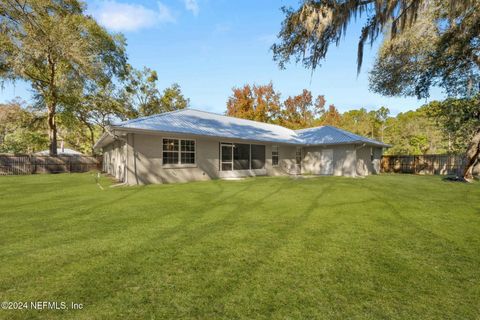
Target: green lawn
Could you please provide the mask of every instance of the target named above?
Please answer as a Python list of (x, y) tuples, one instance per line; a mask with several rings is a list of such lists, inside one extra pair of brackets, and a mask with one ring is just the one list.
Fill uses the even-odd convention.
[(0, 319), (46, 318), (51, 319), (304, 319), (478, 319), (480, 315), (480, 184), (445, 183), (438, 177), (387, 175), (359, 179), (328, 177), (295, 180), (288, 178), (261, 178), (238, 181), (218, 181), (139, 187), (108, 188), (110, 180), (102, 178), (103, 191), (97, 187), (92, 173), (9, 177), (0, 177), (0, 301), (50, 301), (83, 303), (83, 310), (0, 310)]

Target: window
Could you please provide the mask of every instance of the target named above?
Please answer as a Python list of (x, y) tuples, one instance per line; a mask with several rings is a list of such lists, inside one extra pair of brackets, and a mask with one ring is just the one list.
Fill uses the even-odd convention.
[(302, 151), (301, 147), (297, 147), (296, 150), (296, 162), (297, 166), (300, 166), (301, 165), (302, 157)]
[(248, 144), (235, 144), (234, 146), (233, 153), (233, 157), (234, 161), (233, 164), (234, 170), (249, 170), (250, 168), (250, 145)]
[(178, 154), (179, 156), (179, 151), (178, 140), (174, 139), (163, 139), (163, 164), (177, 164), (179, 159)]
[(225, 143), (220, 143), (220, 171), (242, 170), (259, 169), (263, 169), (265, 165), (265, 146), (263, 145), (237, 144)]
[(279, 149), (278, 145), (273, 145), (272, 148), (272, 166), (278, 166), (279, 160)]
[(195, 164), (195, 141), (193, 140), (181, 140), (181, 164)]
[(163, 139), (163, 165), (176, 164), (195, 164), (195, 140), (172, 139)]
[(251, 145), (251, 155), (252, 163), (251, 168), (254, 169), (263, 169), (265, 166), (265, 146), (263, 145)]
[(221, 144), (221, 170), (224, 171), (229, 171), (233, 170), (233, 145), (231, 144)]

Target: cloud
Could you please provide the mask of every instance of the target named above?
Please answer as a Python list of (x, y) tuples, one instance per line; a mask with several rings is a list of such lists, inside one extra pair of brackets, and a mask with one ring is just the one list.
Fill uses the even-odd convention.
[(160, 2), (157, 2), (158, 8), (158, 18), (159, 22), (172, 23), (176, 21), (176, 20), (170, 9), (165, 5)]
[(197, 16), (199, 13), (199, 6), (197, 0), (184, 0), (185, 9), (192, 12), (194, 16)]
[(170, 23), (175, 22), (175, 18), (170, 9), (165, 5), (160, 2), (157, 2), (157, 10), (151, 9), (138, 4), (117, 2), (113, 0), (99, 2), (92, 11), (92, 15), (98, 20), (98, 22), (107, 28), (114, 31), (136, 31), (142, 29), (149, 28), (162, 23)]

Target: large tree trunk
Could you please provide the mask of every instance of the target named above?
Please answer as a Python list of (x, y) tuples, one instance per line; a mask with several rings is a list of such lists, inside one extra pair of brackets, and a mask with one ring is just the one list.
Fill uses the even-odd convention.
[(49, 136), (50, 144), (49, 148), (49, 152), (51, 156), (56, 156), (57, 154), (57, 130), (55, 118), (56, 110), (56, 106), (53, 105), (48, 107), (48, 116)]
[(56, 84), (55, 79), (56, 73), (55, 64), (50, 53), (47, 57), (50, 69), (49, 92), (49, 96), (47, 101), (48, 115), (49, 135), (50, 145), (49, 152), (51, 156), (57, 156), (57, 130), (55, 118), (56, 114), (56, 108), (58, 99), (57, 98)]
[(480, 156), (480, 128), (478, 128), (475, 134), (469, 144), (466, 154), (466, 163), (463, 175), (463, 178), (467, 181), (472, 181), (473, 179), (473, 169)]
[(88, 130), (89, 130), (90, 136), (91, 152), (92, 157), (95, 153), (94, 147), (95, 143), (95, 139), (94, 130), (90, 125), (87, 125)]

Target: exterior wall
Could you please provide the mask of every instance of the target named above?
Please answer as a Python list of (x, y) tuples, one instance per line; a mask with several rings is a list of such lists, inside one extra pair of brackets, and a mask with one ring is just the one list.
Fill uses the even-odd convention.
[(374, 172), (374, 167), (372, 159), (373, 150), (371, 146), (358, 146), (356, 152), (357, 160), (356, 171), (357, 175), (364, 176), (371, 174)]
[[(354, 176), (358, 175), (363, 176), (380, 172), (380, 163), (382, 152), (382, 148), (357, 145), (334, 145), (332, 146), (321, 146), (305, 147), (302, 165), (302, 173), (307, 174), (318, 174), (318, 167), (322, 165), (321, 161), (318, 157), (318, 155), (322, 150), (327, 149), (333, 150), (333, 175), (338, 176)], [(374, 160), (372, 162), (372, 152)]]
[(273, 144), (267, 145), (266, 149), (267, 159), (266, 163), (267, 175), (272, 176), (283, 176), (293, 174), (297, 167), (295, 159), (296, 153), (296, 146), (288, 145), (277, 144), (278, 146), (279, 158), (279, 162), (277, 166), (272, 166), (272, 146)]
[[(127, 180), (128, 184), (142, 184), (183, 182), (236, 177), (266, 175), (288, 175), (284, 168), (295, 162), (295, 147), (287, 145), (279, 145), (280, 165), (273, 167), (271, 154), (272, 148), (272, 144), (241, 140), (212, 138), (204, 137), (196, 137), (172, 134), (135, 134), (129, 133), (127, 136), (127, 144), (128, 154), (133, 156), (128, 157), (127, 172)], [(266, 156), (265, 161), (265, 169), (254, 170), (228, 171), (220, 171), (220, 165), (219, 161), (220, 151), (220, 142), (239, 143), (245, 143), (265, 145)], [(162, 156), (162, 138), (167, 138), (194, 139), (196, 142), (196, 164), (192, 165), (170, 165), (164, 166)]]
[(318, 168), (321, 164), (321, 160), (316, 155), (325, 149), (329, 149), (333, 150), (333, 175), (338, 176), (354, 176), (356, 172), (356, 166), (355, 145), (333, 145), (331, 146), (320, 146), (304, 147), (304, 155), (302, 163), (302, 174), (315, 174), (318, 172)]
[(124, 182), (126, 177), (127, 147), (126, 142), (118, 140), (106, 146), (103, 150), (103, 171), (115, 177), (118, 181)]
[(128, 147), (131, 151), (132, 156), (128, 162), (128, 176), (127, 180), (129, 184), (141, 184), (162, 183), (183, 182), (213, 179), (218, 178), (218, 162), (219, 150), (218, 141), (196, 138), (196, 164), (188, 165), (173, 165), (163, 166), (162, 153), (162, 138), (187, 138), (184, 136), (180, 136), (171, 134), (165, 135), (156, 135), (134, 134), (130, 133), (128, 136)]
[[(104, 171), (118, 179), (132, 185), (141, 184), (185, 182), (223, 178), (261, 175), (278, 176), (300, 173), (296, 164), (296, 145), (278, 144), (279, 152), (279, 165), (272, 166), (272, 148), (274, 144), (240, 140), (190, 136), (166, 133), (158, 133), (146, 134), (130, 133), (125, 136), (125, 141), (118, 140), (104, 147)], [(372, 154), (380, 161), (382, 149), (367, 146), (343, 145), (325, 146), (303, 147), (301, 174), (318, 174), (319, 159), (316, 158), (316, 152), (320, 152), (325, 149), (333, 149), (333, 175), (342, 176), (368, 175), (375, 172), (375, 166), (371, 160)], [(220, 171), (220, 142), (262, 144), (266, 146), (265, 169), (256, 170), (226, 171)], [(196, 164), (188, 165), (163, 165), (162, 147), (164, 138), (194, 139), (196, 143)]]

